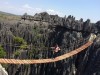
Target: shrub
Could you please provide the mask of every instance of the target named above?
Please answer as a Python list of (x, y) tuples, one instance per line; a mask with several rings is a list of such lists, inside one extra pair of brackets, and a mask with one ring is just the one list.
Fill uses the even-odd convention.
[(16, 42), (19, 46), (19, 50), (22, 49), (23, 49), (23, 50), (28, 48), (27, 42), (22, 38), (20, 37), (14, 37), (15, 44)]
[(14, 37), (14, 41), (19, 44), (27, 44), (23, 38), (19, 37)]
[(0, 58), (2, 58), (6, 56), (6, 53), (0, 44)]
[(25, 49), (29, 46), (25, 44), (24, 44), (20, 46), (20, 49)]
[(14, 56), (17, 57), (20, 55), (20, 50), (19, 52), (18, 50), (14, 52)]

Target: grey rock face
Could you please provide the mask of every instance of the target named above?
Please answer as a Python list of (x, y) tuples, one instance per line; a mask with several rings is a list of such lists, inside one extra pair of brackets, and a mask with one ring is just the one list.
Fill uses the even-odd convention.
[[(42, 13), (36, 14), (33, 16), (32, 16), (25, 14), (19, 20), (15, 20), (7, 21), (5, 18), (5, 21), (1, 21), (0, 19), (0, 43), (4, 48), (7, 53), (7, 58), (14, 58), (14, 52), (19, 51), (20, 53), (18, 57), (15, 58), (26, 59), (34, 59), (49, 58), (53, 58), (53, 53), (50, 47), (55, 46), (56, 42), (58, 44), (61, 49), (61, 53), (60, 51), (57, 55), (61, 55), (71, 51), (81, 46), (86, 43), (89, 39), (91, 33), (96, 33), (96, 35), (98, 35), (92, 46), (88, 48), (84, 51), (80, 52), (79, 54), (64, 60), (58, 62), (46, 64), (42, 64), (24, 65), (11, 65), (11, 64), (6, 68), (9, 74), (10, 75), (99, 75), (100, 73), (100, 65), (99, 59), (100, 61), (100, 54), (99, 56), (100, 50), (100, 30), (100, 25), (99, 21), (96, 23), (91, 23), (89, 19), (85, 22), (83, 22), (83, 19), (77, 20), (75, 20), (75, 17), (71, 16), (71, 15), (66, 18), (67, 17), (60, 17), (57, 15), (49, 15), (48, 13), (44, 12)], [(27, 42), (28, 48), (24, 50), (19, 50), (19, 46), (21, 46), (14, 41), (14, 36), (17, 36), (22, 38)]]
[(0, 75), (8, 75), (7, 71), (3, 68), (1, 64), (0, 65)]
[(100, 62), (100, 55), (99, 57), (100, 49), (100, 35), (98, 35), (95, 41), (89, 49), (85, 52), (84, 51), (84, 55), (81, 59), (81, 54), (79, 58), (81, 61), (82, 61), (78, 67), (76, 75), (99, 75), (100, 73), (100, 64), (99, 66)]

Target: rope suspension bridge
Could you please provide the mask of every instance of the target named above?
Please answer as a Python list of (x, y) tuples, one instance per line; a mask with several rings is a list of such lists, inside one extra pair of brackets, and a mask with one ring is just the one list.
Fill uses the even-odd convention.
[(60, 56), (55, 57), (54, 59), (50, 58), (46, 59), (34, 59), (28, 60), (14, 59), (8, 59), (0, 58), (0, 63), (7, 64), (35, 64), (48, 63), (56, 62), (61, 60), (66, 59), (77, 54), (82, 51), (89, 47), (93, 42), (93, 41), (96, 37), (96, 35), (91, 35), (89, 41), (85, 44), (78, 48), (68, 53), (64, 54)]

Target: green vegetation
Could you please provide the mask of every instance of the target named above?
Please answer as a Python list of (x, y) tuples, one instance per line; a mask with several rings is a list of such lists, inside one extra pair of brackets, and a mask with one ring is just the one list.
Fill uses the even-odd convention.
[(43, 33), (42, 35), (40, 31), (42, 30), (40, 29), (39, 28), (35, 26), (33, 30), (34, 36), (33, 41), (36, 41), (42, 38), (43, 37)]
[(6, 56), (6, 53), (0, 44), (0, 58), (2, 58)]
[(20, 46), (20, 49), (25, 49), (29, 46), (26, 44), (24, 44)]
[(14, 37), (14, 41), (18, 44), (26, 44), (25, 40), (23, 38), (19, 37)]
[(29, 55), (30, 58), (35, 57), (33, 58), (38, 58), (42, 56), (39, 55), (39, 51), (44, 51), (48, 50), (48, 46), (47, 48), (43, 43), (39, 43), (39, 46), (32, 46), (32, 50), (30, 50), (28, 55)]
[(28, 48), (27, 42), (22, 38), (17, 36), (18, 37), (14, 36), (14, 41), (18, 46), (18, 50), (15, 51), (14, 54), (15, 57), (19, 57), (21, 53), (21, 50), (24, 50)]
[(14, 56), (17, 57), (20, 55), (20, 51), (18, 50), (17, 49), (14, 53)]
[(22, 49), (26, 49), (28, 47), (27, 43), (23, 38), (19, 37), (14, 37), (14, 39), (15, 43), (20, 45), (20, 47), (18, 48)]
[(32, 50), (29, 51), (29, 57), (31, 57), (38, 52), (37, 48), (34, 46), (33, 45)]
[(6, 69), (7, 69), (9, 65), (7, 64), (2, 64), (2, 66)]

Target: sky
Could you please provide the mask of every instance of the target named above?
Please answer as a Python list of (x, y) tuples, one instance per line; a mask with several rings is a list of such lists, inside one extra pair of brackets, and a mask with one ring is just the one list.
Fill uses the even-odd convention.
[(100, 0), (0, 0), (0, 11), (2, 11), (15, 14), (20, 15), (25, 14), (23, 13), (28, 13), (30, 15), (34, 15), (36, 13), (45, 12), (45, 11), (49, 13), (49, 14), (53, 14), (53, 15), (57, 14), (62, 17), (64, 17), (66, 14), (66, 16), (70, 15), (74, 16), (78, 21), (81, 18), (83, 18), (85, 22), (87, 19), (91, 19), (91, 22), (98, 22), (96, 21), (100, 20)]

